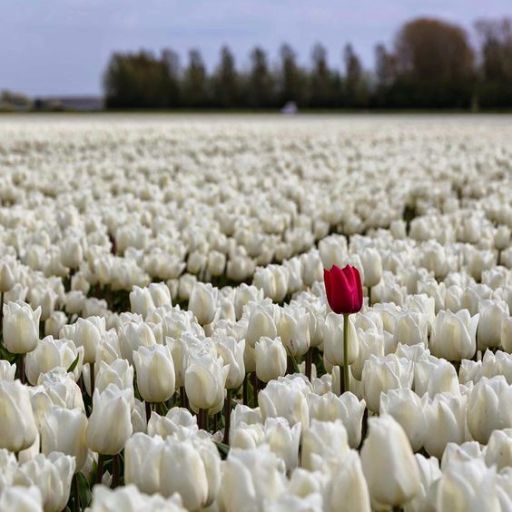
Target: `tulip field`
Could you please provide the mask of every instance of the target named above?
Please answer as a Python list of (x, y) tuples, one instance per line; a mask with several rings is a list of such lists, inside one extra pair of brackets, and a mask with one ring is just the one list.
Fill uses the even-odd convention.
[(507, 116), (247, 116), (89, 115), (0, 116), (0, 512), (157, 512), (320, 512), (400, 510), (405, 512), (512, 511), (512, 118)]

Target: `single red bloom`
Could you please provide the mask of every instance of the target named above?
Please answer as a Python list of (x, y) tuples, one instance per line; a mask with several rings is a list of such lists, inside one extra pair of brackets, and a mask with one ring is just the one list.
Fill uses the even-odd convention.
[(324, 269), (324, 282), (328, 301), (332, 311), (338, 314), (348, 314), (357, 312), (361, 310), (363, 302), (363, 295), (361, 279), (358, 269), (352, 266), (348, 265), (341, 269), (334, 264), (330, 270)]

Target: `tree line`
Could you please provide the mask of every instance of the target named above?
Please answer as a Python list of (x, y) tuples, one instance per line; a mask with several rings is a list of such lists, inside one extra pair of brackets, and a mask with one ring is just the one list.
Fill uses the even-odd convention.
[(379, 43), (375, 49), (375, 67), (373, 71), (365, 70), (358, 55), (349, 43), (343, 48), (339, 67), (330, 67), (326, 48), (319, 43), (312, 48), (310, 66), (301, 65), (293, 48), (287, 44), (281, 45), (277, 62), (271, 62), (265, 50), (257, 46), (250, 52), (249, 66), (242, 70), (237, 67), (234, 55), (228, 46), (222, 47), (218, 64), (212, 72), (208, 71), (200, 52), (196, 48), (190, 51), (186, 65), (182, 67), (177, 53), (167, 48), (158, 55), (145, 51), (112, 54), (104, 75), (104, 89), (107, 109), (180, 109), (276, 109), (291, 101), (301, 108), (329, 109), (334, 108), (408, 108), (495, 109), (512, 107), (512, 19), (480, 20), (475, 23), (477, 47), (471, 46), (468, 33), (461, 26), (434, 18), (419, 18), (406, 23), (398, 30), (391, 48)]

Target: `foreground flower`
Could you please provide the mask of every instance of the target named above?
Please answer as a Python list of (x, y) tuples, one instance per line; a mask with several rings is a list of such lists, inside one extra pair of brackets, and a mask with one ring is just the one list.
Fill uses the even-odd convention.
[(385, 415), (369, 419), (369, 435), (365, 441), (361, 453), (361, 459), (363, 471), (367, 481), (373, 505), (377, 509), (383, 506), (395, 507), (403, 505), (415, 497), (416, 493), (420, 490), (420, 475), (416, 461), (407, 437), (403, 429), (391, 416)]
[(29, 447), (36, 441), (37, 429), (30, 399), (29, 388), (21, 384), (19, 380), (13, 382), (7, 381), (0, 381), (0, 409), (1, 413), (0, 426), (0, 448), (6, 448), (11, 451), (16, 453)]
[(348, 265), (341, 269), (334, 264), (330, 270), (324, 269), (324, 282), (328, 301), (332, 311), (338, 314), (349, 314), (357, 312), (361, 310), (363, 301), (363, 297), (361, 280), (359, 272), (355, 267)]
[(343, 391), (349, 391), (349, 363), (348, 320), (349, 314), (357, 312), (361, 310), (363, 301), (363, 295), (361, 279), (359, 272), (355, 267), (348, 265), (341, 269), (335, 265), (330, 270), (324, 269), (324, 282), (328, 302), (333, 312), (344, 315), (343, 328)]
[(3, 339), (5, 346), (9, 352), (19, 354), (24, 354), (33, 350), (36, 346), (39, 339), (39, 323), (41, 315), (41, 306), (34, 311), (27, 303), (19, 303), (11, 302), (3, 305)]
[(101, 394), (97, 389), (93, 397), (93, 410), (88, 422), (87, 431), (87, 443), (90, 449), (102, 455), (114, 455), (120, 452), (123, 448), (127, 440), (132, 433), (130, 402), (132, 396), (129, 389), (121, 390), (111, 383)]

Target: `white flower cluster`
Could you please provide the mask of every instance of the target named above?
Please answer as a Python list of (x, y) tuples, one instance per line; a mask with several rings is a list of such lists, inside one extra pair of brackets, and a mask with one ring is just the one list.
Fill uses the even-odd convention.
[[(0, 511), (52, 511), (88, 509), (92, 512), (129, 511), (291, 512), (402, 509), (408, 512), (486, 510), (512, 510), (512, 160), (512, 128), (496, 119), (484, 117), (478, 130), (463, 120), (441, 126), (438, 119), (356, 119), (353, 125), (333, 120), (251, 120), (190, 122), (152, 118), (141, 121), (113, 117), (109, 123), (78, 120), (0, 121), (0, 326)], [(330, 311), (323, 282), (323, 270), (348, 264), (359, 269), (365, 296), (362, 310), (345, 318)], [(340, 366), (350, 364), (349, 390), (344, 389)], [(351, 349), (343, 351), (344, 330)]]

